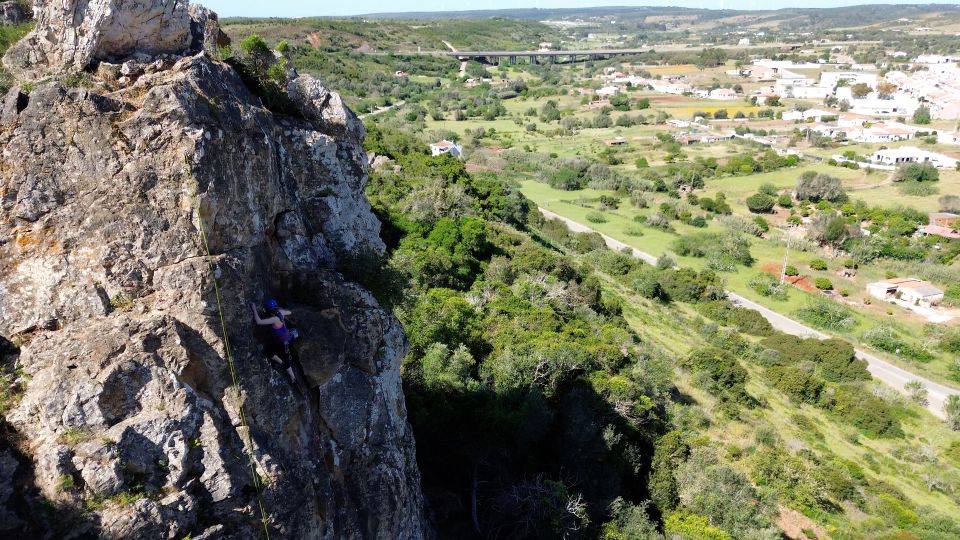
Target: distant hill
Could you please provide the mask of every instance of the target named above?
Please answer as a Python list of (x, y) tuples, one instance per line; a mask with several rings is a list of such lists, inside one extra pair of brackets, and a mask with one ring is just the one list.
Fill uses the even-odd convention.
[[(497, 19), (525, 22), (556, 21), (580, 22), (585, 27), (598, 27), (623, 32), (650, 30), (687, 29), (695, 31), (718, 32), (771, 29), (793, 32), (808, 32), (834, 29), (859, 28), (885, 23), (908, 23), (899, 19), (908, 19), (910, 23), (942, 23), (944, 15), (950, 19), (960, 14), (960, 6), (943, 4), (895, 5), (886, 4), (869, 4), (829, 8), (788, 8), (776, 10), (746, 10), (643, 6), (633, 7), (609, 7), (546, 9), (533, 8), (494, 10), (377, 13), (351, 17), (324, 17), (297, 19), (298, 22), (318, 20), (387, 21), (422, 21), (429, 22), (459, 20), (474, 21)], [(249, 19), (229, 18), (223, 20), (226, 25), (290, 21), (290, 19)]]
[(874, 22), (894, 18), (909, 17), (946, 11), (960, 12), (960, 6), (947, 4), (866, 4), (829, 8), (787, 8), (776, 10), (748, 10), (645, 6), (621, 6), (578, 8), (526, 8), (520, 9), (425, 12), (374, 13), (360, 16), (364, 18), (407, 19), (486, 18), (496, 17), (538, 20), (559, 19), (564, 20), (606, 17), (641, 17), (679, 15), (696, 15), (704, 20), (739, 15), (775, 15), (785, 18), (801, 16), (835, 19), (854, 18), (862, 23)]

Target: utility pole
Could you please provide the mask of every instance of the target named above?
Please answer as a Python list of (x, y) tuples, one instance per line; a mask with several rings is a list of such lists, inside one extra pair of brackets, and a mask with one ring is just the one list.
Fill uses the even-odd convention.
[(787, 241), (785, 254), (783, 264), (780, 283), (783, 285), (785, 284), (786, 270), (788, 265), (789, 253), (790, 249), (791, 235), (789, 230), (786, 231), (787, 237)]

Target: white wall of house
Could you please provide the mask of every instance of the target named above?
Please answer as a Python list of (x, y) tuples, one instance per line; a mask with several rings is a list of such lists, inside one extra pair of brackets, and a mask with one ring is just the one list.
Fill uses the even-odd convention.
[(926, 307), (932, 307), (941, 303), (944, 298), (944, 293), (934, 295), (919, 293), (916, 291), (909, 289), (902, 290), (901, 299), (902, 300), (911, 304)]

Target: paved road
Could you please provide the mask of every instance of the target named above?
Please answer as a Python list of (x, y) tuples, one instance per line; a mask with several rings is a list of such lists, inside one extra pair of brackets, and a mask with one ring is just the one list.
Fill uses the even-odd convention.
[[(894, 365), (887, 361), (863, 350), (856, 349), (857, 357), (867, 362), (869, 372), (879, 380), (906, 395), (905, 384), (914, 381), (918, 381), (924, 384), (928, 391), (928, 410), (937, 417), (945, 418), (943, 407), (949, 395), (960, 395), (960, 391), (926, 379)], [(735, 304), (757, 311), (769, 321), (773, 327), (782, 332), (801, 337), (813, 337), (823, 340), (830, 336), (784, 316), (728, 290), (727, 296)], [(609, 248), (619, 250), (630, 249), (634, 256), (651, 264), (656, 264), (657, 257), (639, 250), (606, 235), (600, 234)], [(570, 230), (577, 232), (596, 232), (591, 228), (540, 207), (540, 212), (546, 217), (563, 221)]]

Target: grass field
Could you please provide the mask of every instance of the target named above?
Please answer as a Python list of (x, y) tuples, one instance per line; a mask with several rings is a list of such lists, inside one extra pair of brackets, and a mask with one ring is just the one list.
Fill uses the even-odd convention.
[[(811, 406), (794, 403), (767, 383), (756, 366), (747, 365), (750, 376), (747, 388), (752, 395), (762, 400), (765, 406), (751, 411), (738, 421), (718, 418), (711, 412), (716, 400), (692, 382), (690, 375), (678, 369), (674, 379), (680, 391), (707, 412), (712, 424), (704, 431), (708, 438), (726, 449), (728, 459), (749, 474), (750, 457), (757, 444), (757, 431), (763, 426), (774, 426), (779, 437), (788, 447), (815, 455), (817, 460), (843, 459), (862, 464), (866, 474), (872, 481), (893, 486), (915, 504), (935, 509), (949, 515), (957, 515), (960, 509), (957, 499), (944, 491), (930, 490), (928, 482), (931, 474), (937, 474), (925, 462), (911, 459), (921, 448), (937, 456), (950, 456), (958, 439), (956, 434), (922, 408), (910, 404), (901, 420), (906, 435), (898, 439), (873, 439), (861, 436), (851, 426), (839, 423), (823, 411)], [(693, 349), (707, 345), (694, 322), (698, 315), (690, 306), (673, 304), (668, 306), (639, 297), (610, 279), (605, 287), (626, 299), (625, 317), (643, 340), (656, 344), (677, 358), (685, 356)], [(852, 510), (835, 513), (819, 512), (807, 515), (825, 527), (834, 538), (860, 538), (851, 528), (866, 526), (858, 518), (858, 511)], [(951, 462), (942, 457), (944, 466)]]
[[(530, 180), (521, 183), (521, 191), (539, 206), (586, 225), (636, 248), (656, 256), (666, 253), (677, 260), (680, 265), (700, 269), (706, 266), (703, 258), (680, 257), (670, 247), (681, 235), (725, 231), (724, 227), (712, 220), (706, 229), (697, 229), (678, 222), (673, 223), (675, 233), (644, 226), (642, 237), (626, 235), (627, 227), (636, 228), (633, 216), (653, 214), (654, 209), (634, 209), (625, 199), (618, 210), (604, 212), (607, 223), (591, 223), (586, 216), (596, 211), (591, 202), (603, 195), (616, 195), (610, 192), (587, 189), (573, 192), (552, 189), (544, 183)], [(908, 339), (920, 344), (927, 324), (924, 319), (897, 306), (877, 302), (864, 304), (866, 284), (885, 278), (886, 269), (882, 266), (862, 267), (853, 280), (837, 275), (839, 261), (829, 261), (830, 270), (817, 272), (810, 267), (811, 261), (825, 256), (815, 252), (795, 251), (791, 252), (789, 263), (797, 268), (812, 281), (818, 278), (829, 278), (837, 290), (848, 290), (851, 294), (845, 301), (854, 311), (855, 329), (837, 336), (861, 344), (862, 333), (878, 325), (892, 326)], [(756, 262), (751, 268), (740, 268), (735, 272), (722, 274), (729, 289), (780, 313), (789, 316), (809, 302), (816, 293), (809, 293), (792, 287), (786, 301), (777, 301), (760, 295), (749, 286), (749, 282), (766, 266), (773, 265), (779, 268), (782, 263), (786, 247), (784, 241), (769, 239), (753, 239), (751, 249)], [(707, 194), (722, 190), (712, 186), (720, 183), (735, 209), (741, 205), (735, 201), (744, 194), (753, 192), (761, 183), (769, 182), (788, 187), (802, 170), (817, 170), (830, 166), (819, 164), (776, 173), (719, 180), (712, 182)], [(955, 385), (949, 378), (953, 358), (943, 353), (928, 362), (922, 363), (872, 350), (891, 362), (944, 383)]]

